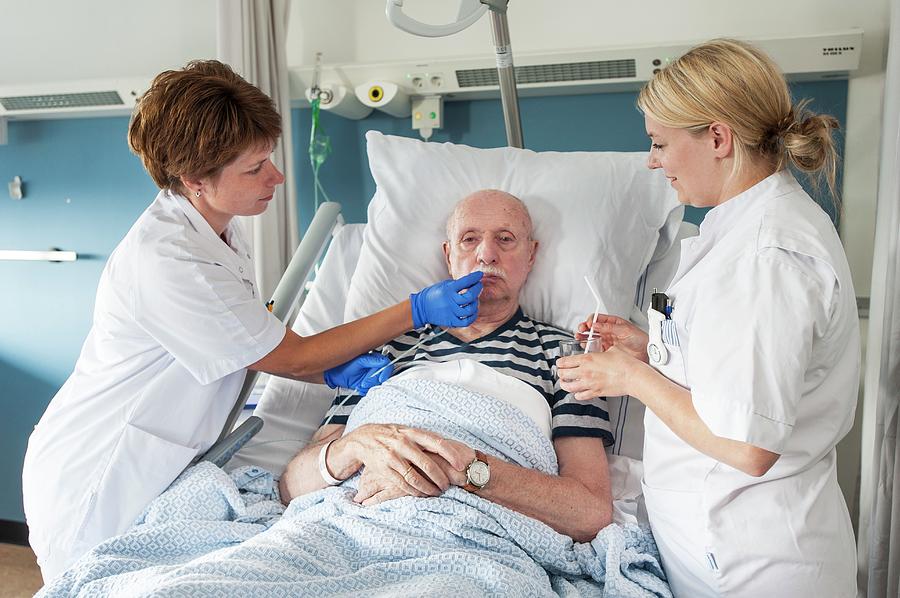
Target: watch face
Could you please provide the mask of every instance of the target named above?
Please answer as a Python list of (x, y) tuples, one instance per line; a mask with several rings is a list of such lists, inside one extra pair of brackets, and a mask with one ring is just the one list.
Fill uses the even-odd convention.
[(472, 484), (483, 487), (488, 483), (490, 476), (489, 466), (485, 462), (479, 461), (474, 461), (469, 467), (467, 471), (467, 476)]

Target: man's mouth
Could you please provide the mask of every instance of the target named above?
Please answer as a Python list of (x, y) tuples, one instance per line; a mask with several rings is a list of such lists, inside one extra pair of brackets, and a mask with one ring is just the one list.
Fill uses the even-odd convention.
[(483, 274), (482, 281), (483, 284), (496, 284), (504, 280), (505, 276), (500, 274), (490, 273), (491, 274), (485, 273)]

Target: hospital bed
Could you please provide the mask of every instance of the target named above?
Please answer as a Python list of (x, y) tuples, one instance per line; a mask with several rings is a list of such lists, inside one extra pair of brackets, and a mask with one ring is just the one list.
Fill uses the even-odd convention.
[[(569, 330), (595, 307), (582, 276), (590, 275), (607, 304), (600, 309), (628, 318), (646, 327), (646, 313), (652, 288), (665, 288), (677, 268), (681, 240), (698, 233), (697, 227), (682, 220), (683, 212), (663, 177), (645, 169), (645, 154), (526, 152), (528, 169), (515, 173), (515, 158), (524, 152), (512, 149), (480, 150), (447, 144), (432, 144), (369, 133), (369, 160), (378, 188), (369, 210), (370, 225), (342, 224), (337, 213), (318, 224), (331, 232), (329, 248), (316, 273), (315, 283), (303, 298), (292, 327), (301, 336), (311, 335), (383, 307), (432, 280), (447, 276), (439, 258), (444, 222), (455, 200), (479, 188), (495, 186), (517, 192), (532, 211), (539, 247), (537, 263), (523, 294), (523, 306), (529, 314)], [(253, 412), (265, 425), (231, 460), (227, 468), (256, 464), (279, 476), (290, 459), (304, 446), (321, 423), (336, 393), (325, 386), (272, 377), (268, 382)], [(608, 451), (621, 498), (635, 499), (640, 490), (644, 406), (632, 397), (612, 397), (608, 399), (614, 443)], [(618, 246), (616, 234), (627, 231), (635, 214), (616, 214), (615, 209), (639, 211), (644, 203), (651, 205), (639, 219), (645, 219), (643, 236)], [(592, 256), (602, 262), (616, 262), (602, 252), (618, 249), (640, 257), (627, 263), (610, 264), (614, 273), (599, 272), (579, 257)], [(559, 195), (574, 192), (562, 206), (543, 203), (554, 199), (553, 184), (533, 182), (534, 177), (546, 176), (558, 169), (558, 176), (576, 176), (575, 180), (560, 185)], [(594, 202), (594, 197), (621, 194), (620, 201), (611, 201), (596, 239), (591, 241), (591, 212), (603, 210), (603, 202)], [(424, 200), (419, 190), (432, 183), (449, 185), (441, 197)], [(547, 237), (548, 233), (577, 236), (581, 241), (567, 244)], [(606, 174), (610, 175), (608, 189), (593, 187)], [(551, 226), (544, 218), (548, 213), (564, 220)], [(400, 238), (403, 249), (395, 252), (390, 243)], [(636, 280), (626, 292), (621, 280)], [(573, 213), (588, 219), (574, 225)], [(566, 261), (565, 266), (551, 266), (553, 259)], [(584, 172), (593, 164), (602, 174)], [(626, 190), (612, 188), (625, 180)], [(407, 201), (424, 204), (414, 207), (403, 205)], [(404, 260), (403, 254), (417, 256), (416, 260)], [(387, 288), (392, 282), (402, 289), (398, 291)], [(613, 235), (614, 239), (602, 239), (603, 232)], [(553, 286), (550, 294), (540, 286)]]
[[(368, 225), (343, 225), (336, 204), (326, 204), (319, 212), (294, 265), (276, 297), (275, 311), (289, 322), (297, 304), (300, 308), (291, 326), (301, 335), (310, 335), (404, 299), (411, 292), (447, 276), (440, 249), (445, 222), (457, 200), (477, 189), (500, 188), (519, 196), (529, 208), (539, 246), (536, 264), (520, 296), (523, 310), (533, 317), (570, 330), (597, 306), (583, 279), (586, 275), (601, 295), (600, 310), (641, 321), (652, 287), (664, 288), (678, 265), (679, 239), (696, 233), (696, 227), (682, 223), (683, 211), (664, 177), (645, 168), (646, 153), (537, 152), (507, 148), (484, 150), (449, 144), (431, 144), (369, 132), (367, 136), (369, 163), (378, 190), (369, 204)], [(48, 595), (64, 595), (92, 579), (108, 592), (130, 592), (143, 583), (149, 588), (162, 580), (242, 593), (241, 583), (254, 583), (254, 591), (296, 587), (298, 556), (328, 553), (335, 541), (328, 523), (310, 536), (296, 535), (288, 526), (303, 524), (303, 517), (323, 508), (317, 496), (331, 496), (328, 509), (354, 508), (334, 497), (343, 490), (338, 486), (295, 499), (282, 518), (280, 504), (275, 501), (269, 472), (279, 477), (288, 461), (306, 444), (320, 424), (335, 394), (325, 386), (271, 377), (254, 411), (263, 428), (224, 466), (231, 476), (205, 462), (187, 470), (142, 516), (140, 525), (98, 547), (57, 582)], [(644, 521), (640, 493), (643, 408), (628, 396), (609, 398), (610, 420), (615, 442), (608, 450), (616, 526), (607, 526), (600, 535)], [(537, 548), (554, 541), (565, 557), (554, 564), (526, 562), (524, 566), (538, 568), (524, 580), (544, 578), (548, 570), (574, 564), (571, 541), (533, 520), (482, 500), (491, 517), (513, 517), (501, 529), (518, 531), (520, 540), (537, 537)], [(312, 588), (327, 595), (329, 583), (349, 583), (339, 589), (367, 587), (373, 570), (342, 572), (339, 559), (314, 564)], [(374, 554), (386, 546), (411, 545), (418, 552), (419, 539), (387, 540), (340, 535), (340, 554)], [(457, 514), (461, 526), (480, 518), (466, 492), (451, 487), (442, 505), (470, 511)], [(616, 537), (620, 558), (647, 555), (647, 533)], [(354, 523), (342, 527), (348, 535), (363, 534), (373, 526)], [(646, 575), (647, 561), (621, 564), (637, 575)], [(585, 560), (608, 577), (620, 566)], [(321, 568), (334, 566), (337, 577), (321, 578)], [(372, 517), (391, 517), (391, 508), (377, 508)], [(305, 285), (308, 272), (316, 270), (313, 285)], [(428, 534), (428, 526), (413, 526), (411, 531)], [(253, 577), (234, 576), (236, 565)], [(646, 583), (662, 583), (661, 570)], [(493, 532), (481, 536), (489, 543), (496, 540)], [(383, 533), (396, 532), (396, 519)], [(310, 246), (313, 236), (324, 242)]]

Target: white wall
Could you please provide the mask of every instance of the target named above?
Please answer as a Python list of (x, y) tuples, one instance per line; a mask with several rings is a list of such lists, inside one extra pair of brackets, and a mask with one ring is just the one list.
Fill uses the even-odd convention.
[(0, 86), (87, 79), (152, 76), (165, 69), (181, 67), (192, 58), (214, 58), (216, 49), (216, 0), (83, 0), (70, 1), (48, 0), (0, 0), (3, 27), (0, 33)]
[[(860, 27), (865, 31), (861, 69), (850, 82), (846, 140), (843, 235), (858, 296), (868, 296), (871, 279), (875, 198), (888, 13), (888, 0), (790, 0), (758, 0), (754, 2), (715, 2), (711, 0), (650, 0), (632, 3), (590, 0), (511, 0), (508, 15), (514, 53), (522, 53), (607, 46), (649, 45), (660, 42), (699, 41), (717, 36), (768, 37), (831, 32)], [(311, 65), (316, 51), (322, 51), (325, 64), (355, 62), (370, 63), (406, 61), (419, 56), (424, 60), (469, 55), (492, 55), (492, 46), (488, 18), (455, 36), (432, 39), (415, 37), (393, 28), (385, 19), (383, 0), (295, 0), (292, 9), (288, 50), (290, 65)], [(445, 0), (404, 0), (409, 14), (434, 23), (452, 21), (457, 3)]]

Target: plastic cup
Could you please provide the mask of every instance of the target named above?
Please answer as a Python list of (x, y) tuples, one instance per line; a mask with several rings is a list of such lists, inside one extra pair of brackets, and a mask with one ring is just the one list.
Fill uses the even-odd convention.
[(563, 340), (559, 342), (560, 357), (601, 351), (600, 339), (597, 336), (588, 341), (587, 339), (583, 340)]

